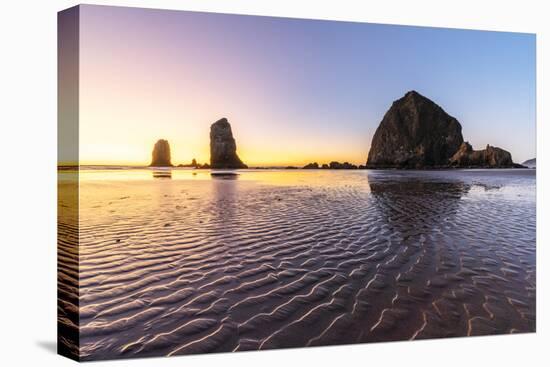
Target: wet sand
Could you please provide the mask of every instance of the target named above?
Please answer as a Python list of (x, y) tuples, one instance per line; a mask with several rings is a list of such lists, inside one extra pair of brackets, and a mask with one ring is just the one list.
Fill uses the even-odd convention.
[[(208, 171), (174, 170), (169, 173), (127, 169), (123, 170), (84, 170), (80, 176), (80, 246), (75, 253), (73, 240), (60, 241), (60, 288), (68, 290), (60, 295), (63, 327), (73, 330), (77, 303), (80, 307), (80, 348), (71, 340), (64, 341), (71, 350), (79, 350), (83, 360), (173, 355), (461, 336), (535, 332), (535, 174), (534, 170), (402, 171), (244, 170), (237, 177), (211, 177)], [(75, 221), (60, 217), (60, 236), (75, 239)], [(60, 183), (60, 205), (70, 205), (66, 184)], [(80, 270), (75, 274), (76, 253), (80, 255)], [(80, 293), (75, 297), (74, 286), (79, 276)]]

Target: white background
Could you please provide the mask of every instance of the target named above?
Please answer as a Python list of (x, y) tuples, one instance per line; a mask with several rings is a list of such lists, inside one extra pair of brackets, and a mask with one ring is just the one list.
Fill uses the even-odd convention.
[[(68, 365), (74, 363), (55, 354), (56, 326), (56, 18), (56, 12), (78, 3), (60, 0), (24, 1), (11, 0), (1, 2), (0, 38), (0, 158), (3, 164), (0, 179), (0, 365)], [(550, 11), (544, 8), (546, 1), (483, 1), (457, 0), (349, 1), (221, 0), (157, 1), (95, 1), (96, 4), (135, 6), (250, 14), (361, 21), (368, 22), (528, 32), (537, 34), (537, 164), (537, 230), (538, 234), (537, 257), (537, 334), (490, 337), (479, 337), (413, 342), (400, 342), (262, 352), (253, 352), (152, 359), (138, 359), (101, 363), (106, 366), (197, 365), (204, 367), (222, 365), (230, 366), (329, 365), (388, 365), (457, 366), (492, 365), (496, 366), (541, 365), (549, 362), (550, 335), (548, 298), (550, 257), (545, 247), (549, 238), (549, 200), (548, 147), (542, 143), (550, 140), (548, 122), (550, 49)]]

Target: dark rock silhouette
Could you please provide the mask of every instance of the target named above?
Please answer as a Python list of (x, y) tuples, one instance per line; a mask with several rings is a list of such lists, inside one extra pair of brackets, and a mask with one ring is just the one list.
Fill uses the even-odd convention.
[(171, 170), (165, 170), (163, 171), (153, 171), (152, 174), (153, 178), (158, 179), (170, 179), (172, 178), (172, 174)]
[(394, 101), (391, 107), (386, 113), (374, 135), (368, 157), (366, 168), (447, 168), (451, 167), (464, 168), (523, 168), (524, 166), (514, 163), (510, 153), (506, 150), (488, 145), (484, 150), (474, 150), (468, 142), (464, 142), (460, 123), (453, 117), (449, 115), (439, 106), (427, 98), (414, 91), (409, 91), (401, 99)]
[(529, 168), (536, 168), (536, 158), (532, 158), (534, 159), (530, 159), (523, 162), (522, 165), (523, 165)]
[(211, 125), (210, 134), (210, 168), (226, 168), (230, 169), (247, 168), (247, 166), (241, 161), (236, 152), (236, 143), (232, 133), (231, 126), (226, 118), (222, 118)]
[(355, 165), (351, 164), (348, 162), (341, 163), (339, 162), (333, 161), (329, 163), (329, 168), (332, 169), (356, 169), (359, 168)]
[(193, 158), (191, 163), (187, 164), (179, 164), (178, 167), (184, 167), (199, 168), (200, 166), (201, 165), (197, 163), (196, 159)]
[(453, 117), (449, 115), (439, 106), (427, 98), (414, 91), (409, 91), (401, 99), (394, 101), (391, 107), (386, 113), (374, 135), (368, 157), (367, 168), (418, 168), (447, 166), (449, 160), (458, 149), (463, 142), (462, 129), (460, 123)]
[(171, 158), (170, 147), (168, 141), (163, 139), (159, 139), (155, 144), (152, 154), (152, 160), (150, 166), (155, 167), (172, 167)]
[(313, 163), (306, 164), (303, 168), (304, 169), (319, 169), (319, 166), (317, 162), (313, 162)]
[(485, 150), (473, 150), (472, 146), (467, 142), (464, 142), (457, 151), (451, 158), (449, 162), (451, 166), (460, 167), (497, 167), (501, 168), (514, 167), (518, 167), (512, 160), (511, 154), (507, 151), (500, 148), (487, 145)]

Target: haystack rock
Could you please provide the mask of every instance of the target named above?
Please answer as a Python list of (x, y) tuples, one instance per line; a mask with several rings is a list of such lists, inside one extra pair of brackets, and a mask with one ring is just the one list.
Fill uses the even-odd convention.
[(150, 166), (157, 167), (172, 167), (171, 158), (170, 147), (168, 141), (163, 139), (159, 139), (155, 144), (152, 154), (152, 161)]
[(514, 164), (510, 153), (507, 151), (500, 148), (487, 145), (485, 150), (473, 150), (472, 146), (467, 142), (464, 142), (450, 160), (450, 165), (457, 167), (479, 167), (502, 168), (512, 168), (520, 165)]
[(450, 159), (463, 143), (462, 128), (459, 122), (431, 100), (414, 91), (409, 91), (401, 99), (394, 101), (391, 107), (386, 113), (374, 135), (368, 157), (367, 168), (411, 168), (440, 167), (447, 166)]
[(210, 134), (210, 154), (211, 168), (225, 168), (230, 169), (247, 168), (247, 166), (241, 161), (236, 152), (236, 143), (232, 133), (231, 126), (226, 118), (222, 118), (211, 125)]

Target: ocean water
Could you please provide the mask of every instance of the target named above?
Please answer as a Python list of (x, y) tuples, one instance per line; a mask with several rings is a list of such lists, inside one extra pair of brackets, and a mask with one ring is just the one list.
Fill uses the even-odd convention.
[(81, 169), (78, 190), (79, 211), (75, 211), (75, 184), (71, 172), (59, 172), (59, 287), (60, 326), (70, 337), (60, 342), (86, 360), (172, 355), (476, 335), (488, 335), (535, 331), (536, 171), (532, 170), (367, 171), (363, 170), (239, 170), (237, 175), (212, 175), (210, 170), (174, 169), (89, 168)]

